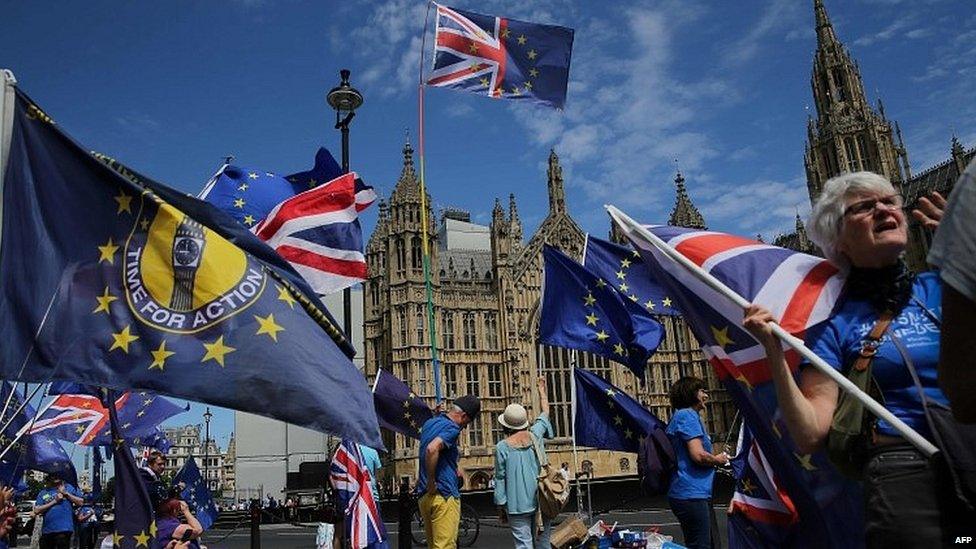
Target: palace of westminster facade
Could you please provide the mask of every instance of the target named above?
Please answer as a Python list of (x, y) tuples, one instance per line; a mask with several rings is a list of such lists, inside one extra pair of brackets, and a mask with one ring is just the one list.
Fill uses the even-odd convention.
[[(442, 393), (448, 399), (471, 392), (482, 398), (482, 415), (461, 433), (461, 464), (467, 487), (485, 487), (493, 472), (493, 448), (502, 435), (496, 418), (510, 402), (522, 402), (532, 412), (537, 406), (533, 380), (540, 373), (546, 377), (556, 438), (546, 446), (551, 462), (591, 472), (597, 477), (635, 475), (636, 455), (581, 448), (575, 462), (571, 442), (571, 352), (538, 344), (538, 321), (543, 273), (542, 246), (548, 243), (581, 260), (585, 235), (567, 209), (562, 172), (556, 152), (550, 152), (547, 174), (549, 214), (526, 242), (513, 194), (506, 209), (497, 200), (489, 227), (473, 224), (465, 211), (444, 211), (437, 230), (431, 233), (431, 271)], [(835, 34), (821, 0), (814, 0), (817, 45), (811, 82), (817, 115), (808, 121), (807, 145), (804, 157), (810, 199), (815, 200), (827, 179), (844, 171), (871, 170), (887, 176), (901, 191), (909, 207), (933, 189), (946, 195), (976, 150), (967, 150), (953, 137), (950, 159), (913, 177), (899, 126), (887, 118), (880, 100), (876, 109), (867, 102), (858, 66)], [(378, 223), (365, 249), (370, 277), (364, 285), (364, 329), (366, 374), (371, 380), (380, 366), (406, 382), (416, 393), (433, 403), (434, 391), (427, 323), (422, 251), (422, 223), (436, 227), (429, 196), (424, 211), (410, 144), (405, 145), (402, 173), (388, 201), (380, 202)], [(626, 367), (587, 353), (578, 353), (578, 365), (601, 375), (644, 404), (656, 416), (666, 422), (672, 415), (667, 394), (672, 383), (684, 374), (705, 379), (712, 398), (704, 413), (705, 425), (715, 441), (725, 441), (733, 427), (735, 408), (700, 352), (698, 344), (681, 317), (658, 316), (668, 335), (648, 364), (648, 382), (642, 385)], [(417, 440), (387, 433), (387, 478), (417, 477)], [(680, 172), (675, 179), (677, 199), (668, 224), (705, 229), (705, 220), (689, 198)], [(912, 222), (907, 260), (914, 269), (922, 270), (931, 235)], [(777, 245), (815, 253), (798, 216), (796, 232), (776, 238)]]

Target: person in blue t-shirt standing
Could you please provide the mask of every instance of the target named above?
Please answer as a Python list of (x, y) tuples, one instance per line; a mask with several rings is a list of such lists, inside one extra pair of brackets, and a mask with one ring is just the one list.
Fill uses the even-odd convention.
[(420, 435), (418, 479), (415, 492), (420, 495), (419, 508), (423, 520), (429, 549), (455, 549), (456, 545), (460, 518), (460, 502), (458, 460), (458, 437), (461, 430), (471, 422), (479, 420), (481, 405), (477, 396), (466, 395), (454, 400), (452, 408), (449, 412), (436, 415), (423, 424)]
[(57, 474), (49, 474), (46, 480), (46, 487), (39, 492), (34, 508), (34, 514), (44, 516), (40, 541), (40, 549), (69, 549), (74, 528), (74, 516), (73, 507), (85, 503), (76, 487), (66, 484)]
[(691, 549), (707, 549), (712, 547), (711, 518), (711, 502), (714, 468), (729, 464), (729, 456), (724, 452), (714, 454), (711, 439), (705, 430), (699, 414), (704, 409), (709, 397), (702, 380), (694, 377), (683, 377), (671, 386), (670, 401), (675, 411), (666, 430), (675, 452), (677, 467), (672, 476), (668, 497), (671, 508), (680, 523), (684, 538), (684, 545)]

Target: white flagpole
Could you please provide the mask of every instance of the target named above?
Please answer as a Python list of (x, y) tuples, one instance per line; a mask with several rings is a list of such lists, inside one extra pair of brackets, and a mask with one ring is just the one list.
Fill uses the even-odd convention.
[[(575, 370), (577, 366), (577, 351), (572, 349), (571, 354), (571, 414), (572, 446), (574, 462), (574, 476), (576, 483), (578, 515), (582, 515), (583, 504), (581, 486), (579, 478), (579, 465), (578, 448), (576, 438), (576, 418), (577, 396)], [(591, 517), (590, 514), (591, 510), (588, 510), (585, 516), (588, 521)]]
[[(926, 456), (932, 455), (939, 450), (927, 440), (863, 391), (856, 387), (853, 383), (805, 346), (803, 341), (789, 333), (776, 323), (770, 323), (773, 334), (798, 352), (816, 368), (835, 382), (844, 390), (856, 398), (876, 416), (886, 421), (908, 441)], [(743, 309), (750, 305), (749, 302), (711, 274), (704, 270), (614, 206), (606, 205), (605, 207), (613, 220), (625, 233), (635, 234), (648, 241), (668, 257), (682, 266), (699, 279)]]
[[(3, 194), (3, 181), (6, 170), (11, 141), (14, 110), (16, 96), (15, 89), (16, 79), (11, 71), (4, 69), (0, 69), (0, 199)], [(0, 227), (2, 227), (3, 211), (2, 199), (0, 202)], [(0, 232), (0, 242), (2, 242), (2, 232)]]

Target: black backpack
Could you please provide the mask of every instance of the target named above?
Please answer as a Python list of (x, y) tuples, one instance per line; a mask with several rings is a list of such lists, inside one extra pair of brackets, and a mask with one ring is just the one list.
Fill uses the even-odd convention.
[(662, 494), (668, 491), (673, 473), (678, 469), (674, 450), (668, 437), (663, 429), (655, 427), (647, 434), (641, 437), (639, 444), (637, 465), (639, 484), (643, 493), (647, 495), (653, 495)]

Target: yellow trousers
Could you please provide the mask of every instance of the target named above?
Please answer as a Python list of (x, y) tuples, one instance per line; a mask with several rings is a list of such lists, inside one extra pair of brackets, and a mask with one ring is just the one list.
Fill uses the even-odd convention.
[(425, 494), (419, 499), (419, 508), (424, 524), (425, 532), (429, 549), (456, 549), (460, 517), (460, 502), (458, 498), (446, 498), (439, 494), (433, 496)]

